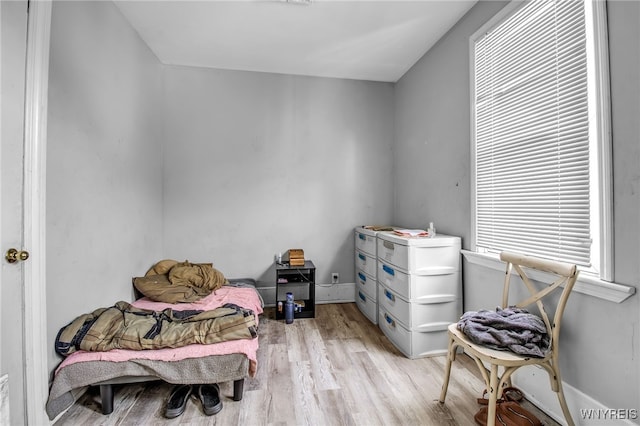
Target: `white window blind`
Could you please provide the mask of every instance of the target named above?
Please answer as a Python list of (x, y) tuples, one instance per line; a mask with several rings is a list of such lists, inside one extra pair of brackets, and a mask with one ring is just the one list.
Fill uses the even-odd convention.
[(484, 34), (472, 45), (474, 56), (474, 103), (476, 246), (477, 251), (496, 252), (510, 250), (566, 261), (589, 267), (591, 263), (589, 126), (587, 61), (584, 4), (580, 1), (533, 1), (527, 3), (500, 24)]

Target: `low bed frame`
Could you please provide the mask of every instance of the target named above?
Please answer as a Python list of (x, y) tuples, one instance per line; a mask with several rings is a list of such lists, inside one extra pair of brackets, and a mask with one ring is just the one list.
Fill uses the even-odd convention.
[[(116, 362), (98, 360), (72, 363), (61, 368), (56, 374), (53, 381), (46, 406), (47, 415), (52, 420), (75, 402), (77, 390), (92, 386), (99, 386), (103, 414), (109, 414), (113, 411), (114, 403), (113, 385), (161, 380), (174, 384), (207, 384), (233, 381), (233, 400), (239, 401), (243, 398), (244, 379), (255, 374), (255, 367), (245, 353), (231, 353), (220, 355), (213, 355), (168, 361), (144, 359), (133, 359)], [(240, 284), (244, 287), (251, 286), (255, 289), (255, 281), (251, 279), (229, 279), (234, 286)], [(256, 290), (257, 298), (262, 302), (259, 294)], [(256, 317), (261, 312), (255, 312)], [(257, 350), (257, 337), (255, 346)]]

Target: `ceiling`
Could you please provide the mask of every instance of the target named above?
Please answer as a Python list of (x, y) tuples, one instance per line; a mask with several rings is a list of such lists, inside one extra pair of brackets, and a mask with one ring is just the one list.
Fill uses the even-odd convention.
[(307, 4), (304, 0), (245, 0), (209, 1), (123, 0), (114, 2), (162, 63), (166, 64), (301, 75), (395, 82), (423, 56), (476, 2), (459, 0), (366, 1), (314, 0)]

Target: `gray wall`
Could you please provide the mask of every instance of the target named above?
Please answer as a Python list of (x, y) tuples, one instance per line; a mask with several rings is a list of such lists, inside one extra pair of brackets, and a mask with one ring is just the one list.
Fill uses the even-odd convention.
[(164, 232), (167, 257), (195, 261), (210, 261), (228, 277), (249, 276), (274, 285), (273, 254), (292, 248), (303, 248), (306, 258), (313, 260), (317, 268), (316, 282), (331, 283), (330, 272), (339, 272), (342, 282), (354, 282), (353, 227), (367, 223), (387, 223), (391, 218), (393, 114), (393, 84), (181, 67), (166, 67), (165, 72), (165, 151)]
[(78, 315), (132, 297), (131, 277), (142, 272), (162, 256), (162, 200), (161, 67), (157, 60), (111, 2), (57, 2), (53, 3), (50, 60), (47, 171), (47, 299), (49, 364), (52, 368), (60, 359), (53, 353), (53, 341), (58, 330)]
[[(468, 38), (507, 3), (483, 1), (479, 3), (396, 84), (395, 198), (394, 222), (409, 226), (423, 225), (427, 220), (434, 221), (439, 232), (462, 236), (464, 249), (470, 246), (470, 128), (469, 61)], [(615, 282), (637, 287), (640, 277), (640, 208), (640, 130), (637, 119), (640, 115), (640, 96), (639, 83), (640, 67), (639, 48), (640, 2), (608, 1), (612, 109), (615, 231)], [(640, 303), (637, 295), (617, 304), (581, 294), (574, 294), (568, 304), (563, 325), (562, 369), (564, 381), (610, 408), (638, 408), (640, 375), (637, 357), (640, 352), (639, 323)], [(464, 262), (465, 309), (475, 309), (495, 305), (501, 291), (502, 272), (490, 271)]]

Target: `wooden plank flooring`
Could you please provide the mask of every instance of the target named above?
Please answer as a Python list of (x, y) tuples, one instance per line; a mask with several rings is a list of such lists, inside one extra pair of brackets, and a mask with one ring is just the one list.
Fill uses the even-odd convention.
[[(256, 377), (245, 380), (244, 396), (241, 401), (232, 401), (232, 383), (220, 383), (223, 405), (222, 411), (214, 416), (205, 416), (197, 398), (192, 397), (184, 414), (176, 419), (164, 419), (164, 407), (172, 386), (161, 381), (115, 386), (114, 413), (102, 416), (98, 389), (91, 388), (56, 422), (55, 426), (74, 425), (155, 425), (159, 424), (222, 425), (474, 425), (473, 416), (479, 407), (476, 401), (484, 389), (474, 362), (464, 355), (459, 356), (453, 366), (446, 404), (436, 402), (441, 389), (445, 357), (441, 356), (411, 360), (406, 358), (390, 343), (377, 326), (369, 322), (353, 303), (317, 305), (315, 319), (300, 319), (289, 325), (275, 319), (273, 309), (267, 309), (260, 319), (258, 362), (258, 371)], [(526, 401), (524, 406), (532, 411), (547, 425), (558, 425)]]

